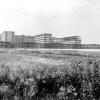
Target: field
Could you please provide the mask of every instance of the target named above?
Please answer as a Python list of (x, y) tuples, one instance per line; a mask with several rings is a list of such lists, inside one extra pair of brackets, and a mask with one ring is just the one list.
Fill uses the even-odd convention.
[(100, 92), (99, 94), (100, 88), (100, 51), (96, 51), (74, 50), (60, 50), (54, 49), (56, 50), (31, 49), (1, 49), (0, 52), (0, 100), (99, 100), (100, 96)]

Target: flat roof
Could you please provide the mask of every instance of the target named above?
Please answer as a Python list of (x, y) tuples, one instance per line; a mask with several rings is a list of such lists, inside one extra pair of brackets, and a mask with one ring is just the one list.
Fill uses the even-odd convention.
[(52, 38), (58, 39), (69, 40), (67, 41), (76, 40), (81, 40), (80, 36), (69, 36), (71, 37), (67, 37), (59, 38), (54, 37)]
[(80, 36), (72, 36), (68, 37), (64, 37), (63, 39), (66, 40), (81, 40)]
[(53, 35), (50, 33), (44, 33), (42, 34), (36, 35), (33, 37), (37, 37), (43, 35)]
[(4, 31), (1, 33), (9, 32), (13, 32), (16, 33), (13, 31)]

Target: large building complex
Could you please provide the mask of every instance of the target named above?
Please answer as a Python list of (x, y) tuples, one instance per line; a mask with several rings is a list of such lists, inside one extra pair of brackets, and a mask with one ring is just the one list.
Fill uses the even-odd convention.
[(79, 36), (73, 36), (60, 38), (52, 37), (52, 34), (50, 33), (45, 33), (33, 36), (17, 35), (16, 36), (14, 31), (5, 31), (1, 34), (0, 35), (0, 48), (15, 48), (13, 47), (20, 48), (53, 48), (68, 49), (100, 49), (100, 44), (81, 44), (81, 37)]
[(0, 47), (16, 47), (20, 48), (18, 47), (23, 48), (80, 48), (81, 40), (82, 39), (78, 36), (73, 36), (60, 38), (52, 37), (52, 34), (50, 33), (45, 33), (33, 36), (17, 35), (15, 35), (15, 32), (11, 31), (4, 31), (0, 36), (0, 42), (1, 40), (0, 45)]
[(15, 32), (11, 31), (5, 31), (1, 34), (0, 35), (0, 41), (5, 42), (15, 42)]

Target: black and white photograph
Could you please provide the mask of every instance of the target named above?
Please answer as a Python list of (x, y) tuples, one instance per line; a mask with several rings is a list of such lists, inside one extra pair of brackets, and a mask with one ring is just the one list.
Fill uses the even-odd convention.
[(0, 100), (100, 100), (100, 0), (0, 0)]

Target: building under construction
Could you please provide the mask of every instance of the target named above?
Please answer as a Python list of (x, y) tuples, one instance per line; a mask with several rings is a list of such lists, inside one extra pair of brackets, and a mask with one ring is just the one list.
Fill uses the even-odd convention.
[(13, 31), (5, 31), (1, 34), (0, 35), (0, 48), (47, 48), (51, 49), (49, 48), (68, 49), (100, 49), (100, 45), (98, 44), (81, 44), (81, 40), (80, 36), (73, 36), (60, 38), (52, 37), (52, 34), (50, 33), (45, 33), (34, 36), (17, 35), (16, 36), (14, 31)]

